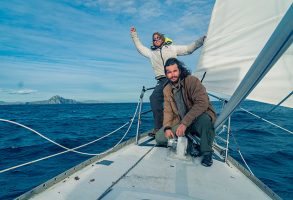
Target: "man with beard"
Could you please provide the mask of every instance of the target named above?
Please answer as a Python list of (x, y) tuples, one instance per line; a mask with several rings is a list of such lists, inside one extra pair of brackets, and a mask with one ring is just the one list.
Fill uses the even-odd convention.
[(185, 68), (183, 63), (175, 58), (169, 58), (164, 65), (164, 71), (169, 83), (164, 87), (164, 117), (163, 126), (156, 135), (156, 141), (158, 145), (167, 145), (168, 139), (179, 137), (183, 137), (188, 132), (195, 134), (200, 137), (200, 153), (203, 157), (201, 164), (205, 166), (211, 166), (213, 162), (212, 159), (212, 152), (213, 154), (212, 146), (215, 135), (214, 128), (214, 123), (216, 119), (216, 115), (209, 100), (206, 90), (198, 78), (190, 75), (190, 71)]

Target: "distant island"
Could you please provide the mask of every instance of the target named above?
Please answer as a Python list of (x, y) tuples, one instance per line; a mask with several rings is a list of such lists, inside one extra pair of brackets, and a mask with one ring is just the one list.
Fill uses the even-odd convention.
[(70, 99), (66, 99), (60, 96), (56, 95), (52, 97), (48, 100), (39, 101), (27, 102), (24, 104), (76, 104), (81, 103), (76, 101), (77, 100)]
[(33, 105), (50, 104), (81, 104), (98, 103), (102, 103), (102, 102), (94, 100), (89, 100), (81, 102), (71, 99), (66, 99), (58, 95), (56, 95), (50, 98), (51, 99), (41, 101), (23, 102), (8, 102), (0, 101), (0, 105)]

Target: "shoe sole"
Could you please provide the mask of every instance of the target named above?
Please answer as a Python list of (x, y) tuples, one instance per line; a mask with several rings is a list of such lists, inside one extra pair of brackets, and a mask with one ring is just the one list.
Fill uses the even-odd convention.
[(201, 163), (203, 166), (208, 167), (212, 166), (212, 162), (211, 164)]

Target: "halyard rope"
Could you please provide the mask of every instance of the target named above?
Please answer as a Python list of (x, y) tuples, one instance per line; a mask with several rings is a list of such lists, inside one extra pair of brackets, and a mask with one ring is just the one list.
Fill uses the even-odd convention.
[[(36, 131), (26, 126), (16, 122), (4, 119), (0, 119), (0, 121), (6, 122), (10, 123), (15, 124), (31, 131), (35, 133), (41, 137), (54, 144), (66, 150), (66, 151), (61, 152), (51, 155), (38, 159), (25, 163), (15, 166), (5, 169), (0, 171), (0, 174), (10, 170), (14, 169), (27, 165), (43, 160), (62, 154), (69, 152), (73, 152), (84, 155), (96, 156), (104, 154), (110, 151), (120, 144), (125, 137), (129, 131), (131, 127), (138, 110), (139, 105), (140, 103), (138, 102), (133, 116), (130, 120), (120, 127), (106, 135), (103, 136), (97, 139), (90, 142), (71, 149), (64, 146), (52, 140)], [(130, 121), (130, 124), (127, 130), (120, 140), (111, 148), (101, 153), (95, 154), (86, 153), (78, 151), (75, 151), (75, 150), (93, 143), (98, 141), (116, 132), (126, 126)]]

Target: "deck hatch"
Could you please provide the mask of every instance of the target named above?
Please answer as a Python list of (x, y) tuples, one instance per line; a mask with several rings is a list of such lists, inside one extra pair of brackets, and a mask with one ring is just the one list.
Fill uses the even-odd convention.
[(107, 166), (111, 165), (114, 161), (108, 160), (102, 160), (102, 161), (95, 163), (98, 164)]

